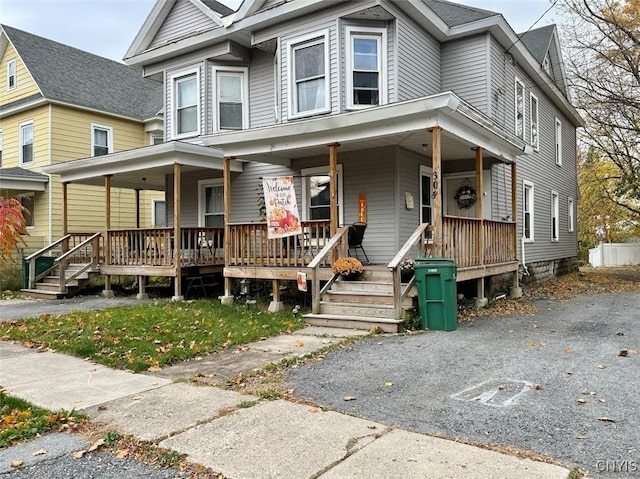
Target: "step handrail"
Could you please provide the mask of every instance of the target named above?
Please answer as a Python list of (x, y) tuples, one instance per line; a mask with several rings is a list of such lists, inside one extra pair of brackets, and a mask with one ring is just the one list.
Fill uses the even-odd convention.
[(30, 261), (43, 255), (57, 246), (61, 243), (71, 238), (72, 234), (67, 234), (54, 242), (48, 245), (27, 257), (26, 256), (25, 260)]
[(409, 282), (404, 291), (402, 289), (400, 264), (410, 251), (413, 248), (418, 244), (423, 248), (426, 243), (426, 236), (425, 234), (430, 226), (427, 222), (420, 224), (387, 266), (392, 275), (394, 314), (394, 319), (400, 320), (402, 315), (402, 304), (407, 295), (412, 288), (415, 282), (415, 275)]
[[(59, 268), (59, 290), (62, 292), (68, 292), (67, 284), (89, 269), (93, 268), (97, 265), (99, 252), (99, 245), (96, 247), (95, 243), (97, 239), (102, 236), (103, 232), (97, 232), (56, 258), (54, 261), (54, 268), (56, 263)], [(68, 278), (66, 278), (66, 268), (69, 258), (78, 251), (90, 244), (92, 244), (91, 253), (91, 262), (72, 275)]]
[(312, 311), (314, 314), (318, 312), (321, 298), (324, 293), (336, 279), (338, 275), (334, 275), (332, 279), (328, 282), (322, 290), (320, 291), (319, 268), (329, 254), (332, 253), (339, 245), (342, 256), (346, 256), (348, 249), (347, 234), (349, 228), (345, 226), (337, 228), (336, 232), (312, 260), (307, 267), (311, 271), (312, 289)]

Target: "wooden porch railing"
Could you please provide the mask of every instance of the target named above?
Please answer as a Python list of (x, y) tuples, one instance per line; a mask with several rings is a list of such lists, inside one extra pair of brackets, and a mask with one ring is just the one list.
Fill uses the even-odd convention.
[(340, 275), (334, 274), (332, 278), (320, 290), (320, 280), (319, 267), (328, 264), (333, 256), (344, 257), (348, 256), (348, 227), (339, 227), (336, 233), (318, 253), (308, 265), (311, 270), (312, 292), (312, 313), (318, 313), (321, 299), (325, 292), (329, 290), (331, 286)]
[(495, 264), (517, 260), (517, 253), (514, 248), (516, 231), (516, 224), (512, 222), (506, 222), (483, 219), (444, 216), (443, 221), (443, 233), (442, 250), (440, 254), (444, 257), (454, 259), (458, 268)]
[[(329, 230), (329, 220), (314, 220), (301, 222), (303, 233), (299, 235), (275, 239), (268, 239), (267, 223), (237, 223), (229, 224), (230, 238), (230, 248), (227, 266), (258, 266), (303, 267), (309, 264), (317, 253), (327, 245), (330, 239)], [(324, 260), (323, 265), (330, 265), (330, 258)]]
[[(170, 227), (163, 228), (144, 228), (107, 231), (110, 250), (105, 261), (107, 265), (124, 266), (150, 266), (173, 267), (176, 254), (174, 240), (174, 228)], [(223, 246), (224, 228), (202, 227), (183, 227), (181, 231), (181, 246), (180, 257), (182, 263), (205, 265), (214, 264), (224, 264)]]
[[(68, 292), (67, 284), (87, 271), (96, 271), (98, 267), (101, 247), (102, 233), (98, 232), (83, 240), (55, 259), (54, 264), (59, 267), (59, 292)], [(66, 268), (71, 263), (87, 263), (82, 267), (69, 276), (66, 273)]]

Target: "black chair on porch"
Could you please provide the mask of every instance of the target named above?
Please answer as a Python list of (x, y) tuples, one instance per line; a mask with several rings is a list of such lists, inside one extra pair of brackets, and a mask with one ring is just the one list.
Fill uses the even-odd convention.
[(368, 257), (362, 245), (364, 235), (367, 225), (366, 223), (361, 223), (357, 222), (352, 224), (349, 228), (348, 235), (348, 246), (349, 254), (351, 254), (351, 250), (353, 249), (357, 259), (357, 250), (360, 249), (365, 257), (367, 264), (370, 264)]

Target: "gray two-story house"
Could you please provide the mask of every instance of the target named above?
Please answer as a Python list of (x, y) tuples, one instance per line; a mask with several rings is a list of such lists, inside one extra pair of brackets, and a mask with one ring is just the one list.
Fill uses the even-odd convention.
[[(517, 294), (520, 277), (572, 267), (576, 258), (576, 130), (583, 122), (569, 101), (556, 28), (552, 25), (518, 36), (500, 14), (441, 0), (293, 1), (245, 0), (235, 13), (217, 2), (201, 0), (158, 0), (124, 58), (127, 63), (142, 68), (145, 76), (163, 80), (165, 144), (107, 156), (100, 164), (84, 160), (50, 169), (65, 181), (98, 182), (144, 188), (144, 181), (165, 186), (169, 232), (145, 232), (145, 242), (154, 244), (153, 255), (137, 263), (113, 260), (127, 245), (123, 232), (107, 232), (103, 274), (180, 275), (185, 262), (211, 267), (223, 265), (226, 297), (231, 297), (231, 278), (273, 281), (274, 310), (278, 307), (280, 283), (306, 273), (312, 284), (314, 314), (332, 319), (331, 307), (322, 307), (335, 279), (330, 268), (332, 261), (348, 252), (349, 224), (367, 223), (358, 256), (389, 271), (391, 303), (388, 315), (359, 305), (364, 317), (401, 321), (407, 285), (401, 282), (399, 266), (405, 256), (428, 255), (455, 259), (458, 285), (471, 288), (481, 303), (489, 278), (506, 277)], [(270, 239), (263, 209), (262, 178), (292, 177), (302, 234), (284, 239)], [(175, 295), (182, 296), (178, 280)], [(367, 305), (379, 301), (367, 296)]]

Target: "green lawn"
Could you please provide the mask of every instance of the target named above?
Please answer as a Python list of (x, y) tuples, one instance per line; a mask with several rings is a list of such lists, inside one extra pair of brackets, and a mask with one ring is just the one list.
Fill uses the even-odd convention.
[(237, 305), (223, 305), (215, 301), (200, 300), (191, 302), (159, 302), (155, 304), (113, 308), (88, 312), (73, 312), (61, 315), (46, 314), (33, 318), (0, 322), (0, 339), (17, 341), (29, 347), (47, 348), (83, 358), (87, 358), (109, 367), (137, 372), (153, 370), (211, 352), (222, 350), (233, 346), (292, 331), (305, 325), (301, 318), (294, 318), (292, 312), (270, 313)]

